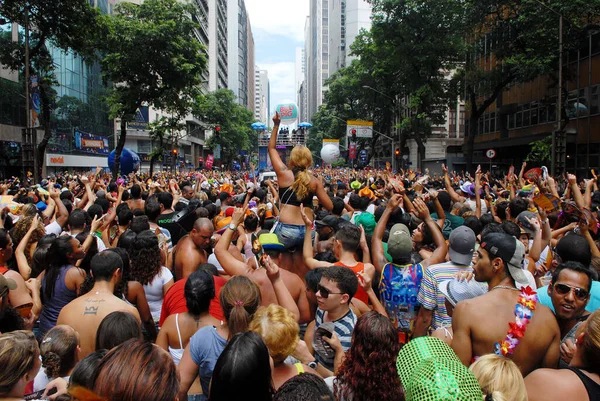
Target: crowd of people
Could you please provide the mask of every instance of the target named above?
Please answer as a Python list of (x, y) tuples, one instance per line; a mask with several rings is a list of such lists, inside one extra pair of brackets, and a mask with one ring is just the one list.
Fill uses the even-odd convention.
[(305, 146), (294, 147), (286, 164), (275, 149), (280, 120), (276, 114), (268, 148), (276, 179), (258, 182), (256, 171), (224, 171), (137, 173), (115, 178), (103, 171), (55, 174), (34, 187), (15, 179), (0, 185), (3, 200), (0, 227), (0, 400), (165, 401), (202, 400), (410, 400), (583, 400), (600, 400), (600, 305), (599, 192), (596, 177), (580, 181), (572, 174), (552, 178), (543, 167), (504, 174), (452, 172), (441, 164), (441, 172), (313, 168), (311, 153)]

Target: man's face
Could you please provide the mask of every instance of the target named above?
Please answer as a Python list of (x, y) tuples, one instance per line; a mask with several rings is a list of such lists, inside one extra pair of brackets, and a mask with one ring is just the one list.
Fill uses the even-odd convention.
[(481, 282), (488, 282), (493, 275), (493, 271), (492, 262), (487, 251), (481, 247), (479, 247), (474, 256), (472, 261), (474, 273), (474, 277), (476, 281)]
[(214, 232), (214, 231), (209, 229), (209, 227), (203, 227), (199, 230), (193, 228), (191, 237), (193, 241), (198, 248), (205, 249), (210, 247), (211, 242), (211, 238)]
[(319, 308), (325, 311), (329, 311), (344, 303), (347, 303), (348, 298), (348, 294), (341, 294), (341, 291), (338, 286), (337, 283), (329, 279), (322, 277), (319, 283), (318, 291), (316, 293), (316, 298)]
[(589, 280), (588, 276), (583, 273), (574, 271), (569, 269), (566, 269), (561, 271), (555, 283), (548, 287), (548, 294), (551, 298), (557, 318), (561, 320), (570, 320), (578, 318), (583, 314), (590, 297), (588, 290)]
[(194, 190), (191, 188), (187, 188), (189, 189), (184, 190), (182, 195), (185, 199), (190, 200), (192, 199), (194, 195)]

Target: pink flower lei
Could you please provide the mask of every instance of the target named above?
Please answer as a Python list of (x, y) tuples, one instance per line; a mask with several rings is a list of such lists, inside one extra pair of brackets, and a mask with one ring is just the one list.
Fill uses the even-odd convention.
[(501, 342), (495, 344), (495, 353), (500, 356), (507, 356), (513, 354), (514, 350), (524, 335), (528, 324), (533, 316), (533, 311), (535, 310), (538, 299), (536, 291), (528, 286), (521, 289), (518, 301), (515, 307), (515, 321), (509, 323), (509, 329), (505, 339)]

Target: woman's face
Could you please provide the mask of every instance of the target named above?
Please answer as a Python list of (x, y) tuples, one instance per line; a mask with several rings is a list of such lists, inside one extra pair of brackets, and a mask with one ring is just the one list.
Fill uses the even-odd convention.
[(71, 259), (73, 260), (77, 260), (81, 259), (85, 257), (85, 252), (81, 243), (76, 238), (72, 238), (71, 241), (71, 245), (72, 249), (71, 254)]
[(421, 223), (413, 232), (412, 237), (412, 241), (415, 243), (419, 243), (423, 242), (424, 238), (423, 230), (424, 228), (424, 223)]

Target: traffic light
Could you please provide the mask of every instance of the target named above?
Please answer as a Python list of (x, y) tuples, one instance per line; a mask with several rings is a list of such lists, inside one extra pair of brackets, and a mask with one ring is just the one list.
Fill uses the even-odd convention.
[(395, 155), (396, 157), (400, 156), (401, 153), (399, 148), (396, 148), (395, 151)]
[(220, 130), (220, 126), (216, 126), (215, 128), (216, 134), (219, 134)]
[(172, 154), (175, 156), (177, 156), (178, 150), (176, 149), (172, 149)]
[(352, 137), (352, 141), (356, 142), (357, 137), (356, 135), (356, 131), (357, 133), (356, 129), (352, 129), (351, 131)]

